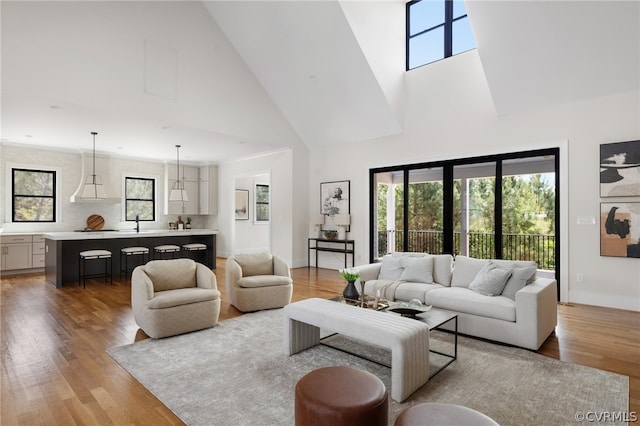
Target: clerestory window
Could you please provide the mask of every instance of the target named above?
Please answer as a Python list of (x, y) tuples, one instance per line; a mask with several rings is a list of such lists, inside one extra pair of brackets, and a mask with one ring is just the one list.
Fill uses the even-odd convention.
[(406, 3), (406, 69), (410, 70), (435, 61), (461, 53), (476, 47), (463, 0), (416, 0)]

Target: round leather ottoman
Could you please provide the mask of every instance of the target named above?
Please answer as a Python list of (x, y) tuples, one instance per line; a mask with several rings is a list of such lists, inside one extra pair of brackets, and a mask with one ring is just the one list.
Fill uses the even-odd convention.
[(345, 366), (334, 366), (315, 370), (305, 375), (298, 381), (295, 391), (295, 426), (329, 425), (334, 426), (344, 425), (349, 426), (386, 426), (388, 422), (388, 394), (383, 382), (376, 376), (368, 372)]
[(395, 426), (433, 426), (462, 425), (487, 426), (499, 426), (496, 422), (484, 414), (470, 408), (458, 405), (442, 403), (422, 403), (409, 408), (401, 413), (395, 421)]

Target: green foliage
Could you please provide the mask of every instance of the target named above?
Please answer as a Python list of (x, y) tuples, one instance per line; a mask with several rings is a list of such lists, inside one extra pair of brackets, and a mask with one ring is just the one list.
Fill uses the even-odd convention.
[(13, 169), (13, 195), (14, 210), (13, 220), (17, 222), (25, 221), (26, 222), (50, 222), (54, 220), (54, 213), (55, 209), (54, 198), (54, 180), (55, 172), (51, 171), (43, 171), (19, 169)]

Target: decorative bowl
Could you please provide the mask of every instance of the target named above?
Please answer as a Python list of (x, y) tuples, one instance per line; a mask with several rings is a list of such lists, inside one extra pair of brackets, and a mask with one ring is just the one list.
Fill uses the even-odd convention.
[(329, 240), (331, 240), (335, 239), (337, 235), (337, 231), (333, 230), (326, 230), (328, 231), (324, 231), (324, 237)]

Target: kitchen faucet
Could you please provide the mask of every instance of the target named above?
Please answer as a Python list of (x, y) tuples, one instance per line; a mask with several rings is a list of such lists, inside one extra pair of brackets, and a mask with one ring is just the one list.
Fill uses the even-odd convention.
[(136, 215), (135, 219), (136, 221), (136, 231), (138, 234), (140, 230), (139, 225), (139, 215)]

